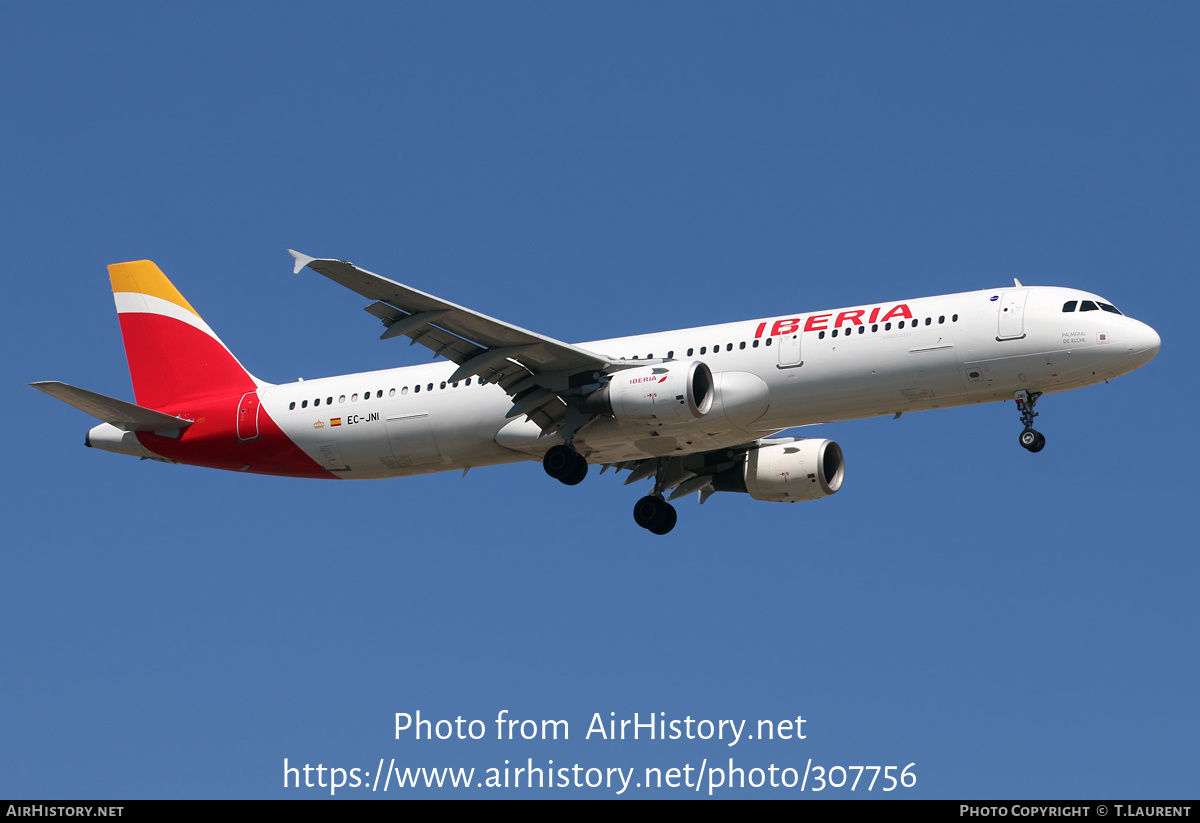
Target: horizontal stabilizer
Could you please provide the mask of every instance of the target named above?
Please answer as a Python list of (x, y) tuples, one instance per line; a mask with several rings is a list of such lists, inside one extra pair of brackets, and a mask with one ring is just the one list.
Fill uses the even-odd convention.
[(180, 431), (190, 426), (193, 421), (177, 417), (56, 381), (42, 381), (29, 385), (52, 396), (123, 431), (132, 432), (149, 432)]

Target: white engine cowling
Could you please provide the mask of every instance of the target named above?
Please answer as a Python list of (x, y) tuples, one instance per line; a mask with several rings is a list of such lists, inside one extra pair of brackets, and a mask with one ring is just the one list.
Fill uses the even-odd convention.
[(714, 477), (714, 487), (719, 491), (747, 492), (753, 499), (776, 502), (795, 502), (819, 499), (836, 493), (841, 487), (844, 477), (844, 459), (841, 449), (834, 441), (821, 439), (797, 439), (790, 442), (765, 444), (749, 451), (744, 464)]
[(675, 363), (622, 370), (612, 375), (609, 383), (589, 399), (589, 403), (600, 403), (606, 406), (618, 423), (665, 425), (683, 423), (697, 419), (708, 413), (712, 407), (714, 393), (712, 372), (704, 362), (695, 361), (687, 363)]

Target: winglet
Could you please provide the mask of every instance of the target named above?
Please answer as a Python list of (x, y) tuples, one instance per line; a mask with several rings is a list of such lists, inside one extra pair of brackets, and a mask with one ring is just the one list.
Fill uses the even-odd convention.
[(313, 257), (306, 255), (291, 249), (287, 250), (295, 259), (294, 274), (298, 274), (305, 266), (317, 259)]

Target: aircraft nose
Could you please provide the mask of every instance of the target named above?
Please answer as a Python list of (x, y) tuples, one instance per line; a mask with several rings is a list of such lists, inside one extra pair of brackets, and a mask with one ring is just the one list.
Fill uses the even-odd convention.
[(1145, 364), (1155, 357), (1161, 347), (1161, 338), (1153, 328), (1136, 320), (1136, 326), (1130, 330), (1128, 349), (1129, 357), (1135, 362), (1135, 368)]

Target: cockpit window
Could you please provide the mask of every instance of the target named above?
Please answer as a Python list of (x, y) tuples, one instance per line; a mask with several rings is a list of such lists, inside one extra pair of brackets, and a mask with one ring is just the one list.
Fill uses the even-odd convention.
[(1098, 307), (1094, 301), (1086, 300), (1082, 302), (1080, 310), (1081, 312), (1094, 311), (1098, 310)]
[(1075, 312), (1078, 302), (1078, 301), (1073, 300), (1065, 303), (1062, 310), (1065, 313)]
[(1114, 305), (1102, 302), (1098, 304), (1102, 310), (1112, 313), (1120, 315), (1122, 314)]

